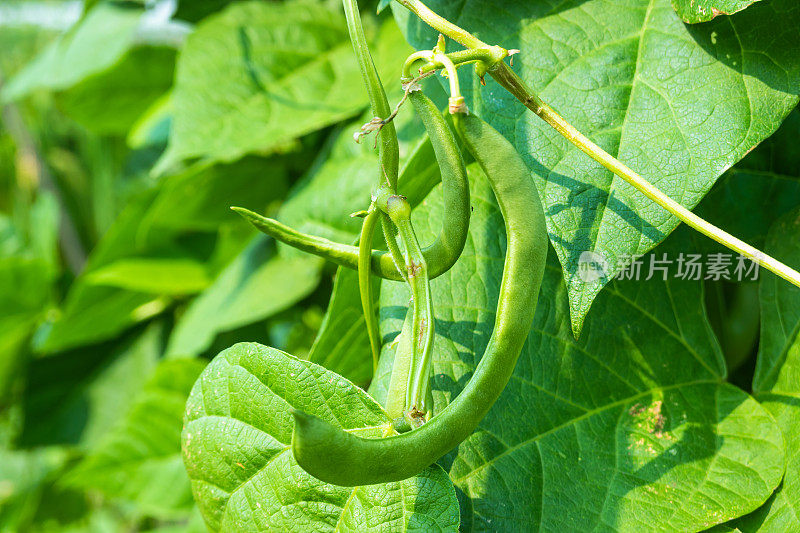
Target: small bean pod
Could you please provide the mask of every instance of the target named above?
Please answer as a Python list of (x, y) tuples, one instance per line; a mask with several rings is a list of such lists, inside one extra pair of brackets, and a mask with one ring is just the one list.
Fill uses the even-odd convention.
[[(431, 363), (434, 334), (434, 316), (432, 299), (426, 261), (420, 247), (411, 222), (411, 207), (403, 196), (383, 194), (376, 197), (376, 205), (387, 214), (394, 225), (404, 246), (405, 251), (401, 259), (406, 271), (406, 279), (411, 291), (411, 328), (410, 359), (399, 350), (406, 348), (405, 344), (399, 347), (394, 363), (393, 376), (405, 374), (406, 378), (405, 390), (397, 388), (398, 383), (393, 384), (395, 388), (390, 387), (390, 394), (387, 398), (387, 410), (392, 417), (397, 414), (388, 410), (388, 405), (395, 405), (395, 398), (391, 395), (401, 392), (405, 400), (401, 415), (407, 415), (414, 425), (420, 425), (427, 417), (429, 409)], [(398, 369), (399, 365), (408, 365), (408, 368)]]
[(458, 129), (466, 144), (488, 177), (504, 218), (507, 237), (507, 248), (494, 328), (485, 352), (468, 384), (447, 407), (422, 426), (403, 434), (380, 439), (361, 438), (333, 426), (322, 420), (299, 411), (293, 411), (295, 419), (292, 447), (295, 458), (302, 468), (323, 481), (344, 486), (364, 485), (401, 480), (415, 475), (447, 453), (470, 435), (500, 395), (509, 380), (531, 326), (546, 261), (548, 242), (544, 216), (538, 193), (527, 168), (511, 144), (496, 131), (476, 116), (455, 116)]
[(380, 213), (371, 205), (369, 210), (364, 218), (359, 243), (358, 283), (361, 303), (372, 354), (373, 372), (377, 370), (381, 347), (381, 342), (374, 304), (374, 297), (372, 288), (370, 263), (372, 247), (372, 241), (376, 223)]

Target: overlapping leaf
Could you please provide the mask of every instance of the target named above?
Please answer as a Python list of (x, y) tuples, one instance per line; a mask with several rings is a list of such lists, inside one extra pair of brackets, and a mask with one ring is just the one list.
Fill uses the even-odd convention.
[(180, 454), (180, 428), (186, 400), (193, 384), (206, 364), (198, 360), (162, 361), (136, 398), (127, 415), (64, 479), (68, 486), (98, 490), (108, 497), (135, 502), (141, 511), (168, 518), (191, 509), (193, 501)]
[(417, 530), (456, 531), (458, 526), (458, 509), (452, 485), (441, 468), (434, 466), (417, 476), (400, 482), (359, 487), (340, 487), (323, 483), (304, 472), (293, 459), (290, 446), (293, 423), (290, 408), (299, 408), (347, 429), (377, 436), (391, 420), (382, 408), (362, 390), (332, 372), (279, 351), (256, 344), (238, 344), (216, 356), (198, 380), (188, 401), (183, 436), (183, 454), (195, 497), (211, 530), (239, 531), (297, 530), (320, 531), (404, 531)]
[[(535, 323), (508, 387), (476, 431), (444, 463), (461, 493), (462, 528), (498, 531), (646, 531), (702, 530), (756, 508), (768, 497), (783, 475), (784, 460), (782, 436), (772, 417), (746, 393), (723, 382), (725, 373), (723, 357), (704, 314), (701, 283), (667, 277), (612, 283), (600, 296), (579, 342), (574, 339), (569, 325), (567, 292), (558, 269), (551, 260), (539, 300)], [(465, 252), (451, 271), (432, 282), (437, 314), (433, 396), (439, 407), (460, 391), (482, 354), (492, 330), (503, 259), (502, 220), (483, 178), (471, 167), (473, 221)], [(385, 282), (381, 291), (383, 335), (397, 333), (409, 298), (403, 285)], [(423, 240), (438, 228), (439, 203), (432, 197), (413, 214)], [(684, 231), (664, 248), (676, 254), (690, 246)]]
[[(800, 89), (800, 5), (793, 0), (758, 2), (745, 11), (698, 26), (685, 26), (667, 0), (633, 0), (611, 5), (601, 0), (558, 2), (475, 2), (462, 5), (439, 1), (430, 2), (439, 13), (491, 43), (521, 49), (514, 68), (532, 88), (578, 129), (676, 200), (693, 208), (712, 186), (715, 179), (761, 141), (773, 133), (797, 102)], [(472, 107), (513, 141), (534, 175), (544, 203), (551, 240), (562, 265), (569, 294), (573, 331), (579, 332), (590, 305), (603, 286), (603, 280), (584, 282), (578, 274), (581, 254), (587, 250), (604, 256), (610, 264), (609, 279), (635, 255), (645, 253), (663, 240), (679, 222), (627, 184), (596, 164), (495, 84), (482, 88), (472, 81)], [(418, 48), (430, 48), (436, 35), (396, 7), (401, 25), (410, 41)]]
[[(789, 285), (770, 273), (765, 273), (760, 284), (761, 314), (761, 340), (753, 386), (754, 394), (776, 418), (783, 432), (786, 443), (787, 461), (786, 474), (779, 489), (762, 508), (737, 522), (744, 531), (775, 532), (793, 531), (800, 528), (800, 518), (797, 507), (800, 496), (800, 433), (797, 422), (800, 411), (800, 289)], [(767, 245), (767, 253), (773, 254), (793, 267), (800, 267), (800, 211), (794, 210), (777, 223), (770, 232)]]
[(37, 89), (65, 89), (93, 74), (100, 72), (114, 65), (134, 44), (134, 39), (142, 14), (141, 10), (120, 7), (107, 3), (102, 3), (91, 10), (79, 24), (57, 39), (3, 87), (1, 96), (4, 101), (10, 101), (24, 96)]
[(167, 351), (169, 356), (194, 356), (209, 348), (216, 334), (263, 319), (294, 304), (313, 290), (319, 282), (319, 259), (312, 256), (286, 258), (272, 254), (269, 239), (259, 235), (219, 276), (215, 283), (194, 300), (184, 314), (171, 335)]
[[(272, 150), (302, 135), (319, 129), (356, 113), (368, 104), (342, 13), (319, 3), (293, 1), (284, 3), (249, 2), (232, 5), (219, 14), (205, 20), (187, 41), (178, 63), (174, 96), (174, 119), (168, 152), (160, 164), (160, 168), (167, 168), (173, 163), (190, 158), (204, 158), (214, 160), (233, 160), (246, 153)], [(390, 67), (393, 74), (408, 51), (395, 27), (387, 25), (381, 33), (380, 44), (374, 52), (379, 66)]]

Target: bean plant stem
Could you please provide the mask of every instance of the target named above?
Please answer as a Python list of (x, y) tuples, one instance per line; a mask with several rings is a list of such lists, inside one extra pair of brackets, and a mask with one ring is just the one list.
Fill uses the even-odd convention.
[[(350, 36), (368, 94), (373, 114), (381, 119), (385, 119), (391, 115), (391, 109), (377, 71), (368, 48), (362, 25), (358, 8), (357, 0), (342, 0)], [(399, 148), (396, 132), (393, 123), (389, 122), (382, 127), (378, 133), (379, 143), (379, 156), (382, 174), (381, 183), (387, 185), (392, 191), (396, 191), (399, 165)]]
[[(800, 288), (800, 272), (777, 260), (701, 218), (671, 198), (631, 169), (599, 147), (565, 120), (531, 90), (520, 77), (501, 61), (488, 68), (488, 72), (493, 78), (535, 114), (542, 119), (570, 142), (593, 159), (637, 189), (650, 199), (694, 229), (725, 246), (745, 256)], [(489, 48), (488, 45), (468, 32), (438, 15), (418, 0), (396, 0), (434, 29), (471, 49)]]
[(402, 5), (408, 9), (424, 22), (442, 34), (453, 39), (468, 48), (488, 48), (488, 45), (470, 33), (440, 16), (429, 8), (419, 0), (396, 0)]

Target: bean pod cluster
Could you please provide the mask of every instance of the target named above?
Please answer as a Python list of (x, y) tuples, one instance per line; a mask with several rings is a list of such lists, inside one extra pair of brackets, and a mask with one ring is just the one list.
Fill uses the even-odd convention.
[[(527, 168), (516, 150), (501, 134), (477, 116), (469, 113), (458, 90), (454, 63), (444, 51), (443, 39), (431, 52), (414, 53), (404, 67), (405, 94), (426, 128), (441, 172), (444, 197), (443, 225), (436, 239), (424, 249), (420, 246), (412, 222), (412, 209), (405, 197), (396, 190), (396, 175), (380, 181), (364, 217), (359, 246), (337, 243), (296, 231), (276, 221), (243, 209), (235, 209), (258, 229), (290, 245), (359, 271), (359, 287), (375, 365), (381, 348), (371, 289), (370, 276), (408, 283), (411, 297), (402, 330), (394, 342), (393, 365), (384, 407), (395, 423), (383, 438), (362, 438), (299, 410), (293, 410), (295, 422), (291, 448), (298, 465), (318, 479), (337, 485), (352, 486), (397, 481), (413, 476), (442, 457), (471, 434), (501, 394), (509, 380), (531, 326), (545, 266), (548, 247), (545, 219), (538, 192)], [(429, 280), (448, 271), (462, 254), (468, 233), (471, 209), (467, 174), (457, 138), (437, 106), (422, 91), (417, 81), (407, 77), (411, 64), (419, 60), (427, 61), (419, 73), (444, 68), (450, 78), (451, 96), (449, 108), (457, 132), (465, 148), (487, 176), (503, 216), (507, 240), (501, 286), (493, 331), (483, 356), (466, 386), (443, 410), (434, 413), (430, 384), (434, 344), (434, 307)], [(387, 246), (387, 251), (372, 250), (373, 235), (379, 219)], [(475, 59), (479, 76), (487, 69), (486, 59)], [(370, 124), (382, 124), (389, 120), (374, 119)]]

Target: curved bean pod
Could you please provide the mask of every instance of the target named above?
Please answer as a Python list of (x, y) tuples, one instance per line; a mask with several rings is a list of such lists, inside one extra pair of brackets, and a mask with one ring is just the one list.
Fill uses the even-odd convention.
[(457, 126), (467, 146), (488, 176), (504, 218), (507, 237), (507, 248), (494, 328), (485, 352), (468, 384), (449, 405), (421, 427), (400, 435), (379, 439), (364, 439), (335, 427), (322, 420), (299, 411), (294, 411), (295, 425), (292, 441), (294, 457), (302, 468), (323, 481), (346, 486), (363, 485), (401, 480), (416, 474), (448, 452), (469, 436), (497, 399), (509, 380), (531, 326), (546, 261), (548, 242), (544, 216), (538, 193), (527, 168), (511, 144), (496, 131), (475, 116), (456, 116)]

